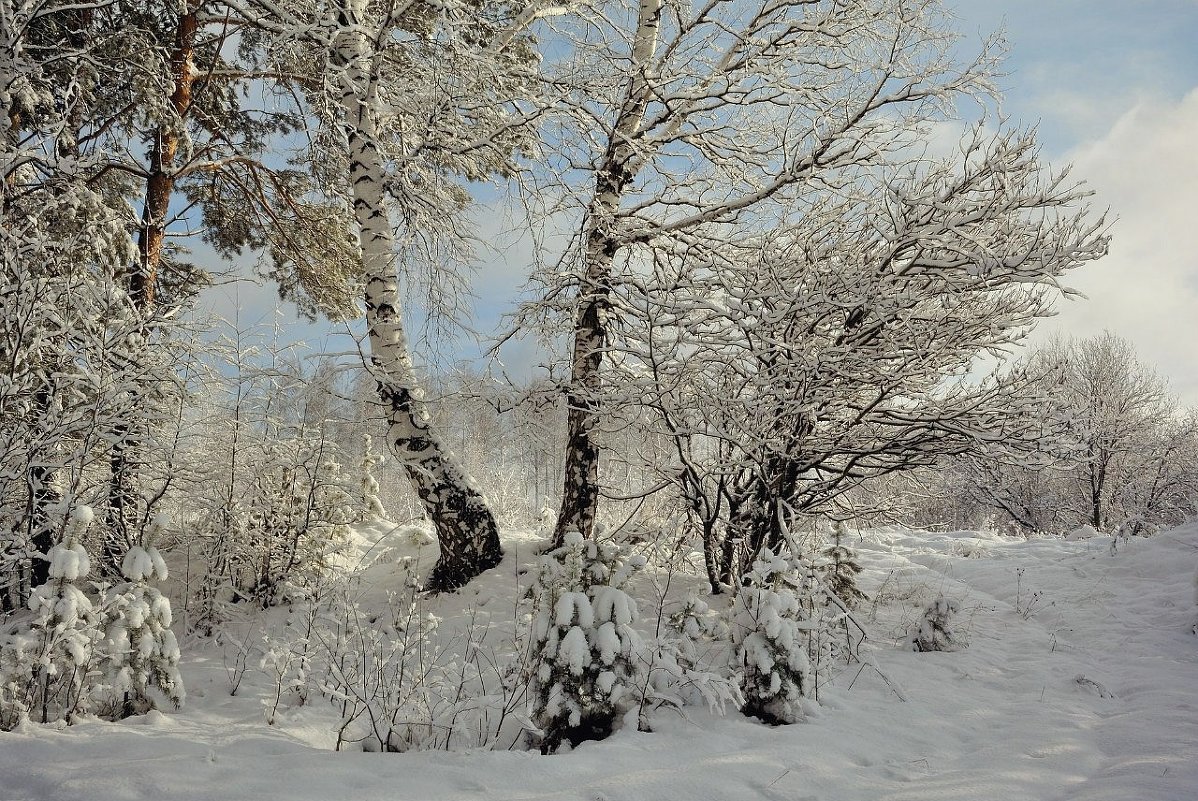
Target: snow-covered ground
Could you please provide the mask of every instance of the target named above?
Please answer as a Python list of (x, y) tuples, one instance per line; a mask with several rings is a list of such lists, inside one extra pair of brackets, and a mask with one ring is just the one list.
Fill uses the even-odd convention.
[[(1111, 548), (1110, 539), (1017, 541), (975, 531), (946, 534), (892, 530), (868, 532), (856, 544), (865, 571), (860, 582), (871, 598), (859, 612), (871, 629), (865, 652), (878, 668), (850, 665), (821, 690), (821, 705), (804, 723), (774, 729), (730, 711), (722, 717), (703, 710), (658, 713), (652, 734), (628, 731), (550, 758), (526, 751), (385, 754), (329, 751), (334, 713), (321, 701), (281, 712), (275, 726), (265, 725), (262, 702), (270, 681), (252, 665), (237, 696), (230, 696), (223, 647), (212, 644), (187, 649), (182, 667), (190, 698), (180, 713), (154, 713), (115, 724), (92, 720), (67, 728), (33, 726), (0, 736), (0, 801), (139, 799), (465, 799), (696, 800), (791, 799), (807, 801), (1084, 799), (1118, 801), (1192, 801), (1198, 797), (1198, 638), (1194, 634), (1198, 523)], [(505, 565), (462, 593), (437, 600), (448, 626), (472, 604), (510, 618), (516, 564), (530, 560), (536, 541), (527, 535), (512, 534)], [(965, 649), (948, 653), (913, 653), (900, 644), (923, 607), (940, 594), (957, 601)], [(383, 564), (374, 579), (385, 583), (392, 567)]]

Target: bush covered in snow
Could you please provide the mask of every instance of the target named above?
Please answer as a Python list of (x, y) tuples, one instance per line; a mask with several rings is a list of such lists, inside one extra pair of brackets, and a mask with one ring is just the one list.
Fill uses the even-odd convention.
[(52, 720), (70, 720), (91, 708), (96, 672), (96, 652), (100, 637), (100, 616), (80, 585), (91, 573), (91, 561), (81, 542), (94, 517), (90, 507), (78, 505), (69, 513), (61, 542), (53, 546), (48, 553), (49, 581), (33, 590), (28, 602), (31, 615), (23, 625), (0, 641), (0, 728), (10, 728), (26, 716), (44, 722)]
[[(91, 572), (91, 560), (81, 543), (94, 515), (88, 506), (76, 506), (70, 513), (61, 542), (49, 549), (49, 582), (33, 590), (29, 601), (30, 617), (15, 622), (10, 633), (0, 641), (0, 728), (10, 728), (26, 716), (42, 722), (61, 720), (70, 721), (83, 712), (118, 718), (147, 711), (155, 705), (151, 687), (178, 707), (185, 696), (177, 666), (181, 655), (172, 629), (171, 602), (149, 582), (167, 578), (167, 568), (156, 548), (135, 546), (123, 557), (122, 570), (127, 582), (103, 592), (107, 585), (98, 585), (104, 601), (96, 604), (81, 585)], [(151, 524), (148, 537), (155, 537), (163, 528), (161, 517)]]
[(955, 650), (960, 646), (951, 624), (951, 618), (960, 610), (957, 602), (940, 596), (926, 608), (918, 624), (910, 633), (908, 641), (913, 650), (922, 652)]
[(360, 485), (361, 505), (356, 517), (356, 522), (372, 522), (386, 517), (386, 511), (379, 497), (380, 486), (375, 476), (377, 469), (384, 460), (384, 456), (373, 451), (371, 435), (363, 433), (362, 440), (362, 448), (363, 452), (360, 467)]
[(205, 569), (199, 580), (188, 623), (190, 629), (205, 635), (213, 633), (217, 624), (233, 616), (232, 603), (249, 600), (264, 608), (305, 597), (330, 569), (336, 555), (345, 544), (350, 525), (361, 502), (355, 499), (357, 482), (343, 470), (332, 445), (318, 440), (315, 446), (294, 440), (267, 444), (239, 470), (237, 482), (249, 477), (236, 493), (191, 499), (200, 508), (198, 525), (191, 534), (197, 541)]
[(796, 557), (777, 555), (767, 548), (759, 555), (733, 599), (731, 632), (733, 645), (732, 666), (741, 672), (741, 687), (744, 698), (741, 712), (771, 724), (793, 723), (802, 717), (801, 699), (810, 694), (810, 666), (807, 631), (818, 624), (809, 614), (810, 604), (804, 602), (809, 592), (806, 569)]
[(637, 615), (636, 601), (623, 589), (632, 574), (644, 564), (643, 558), (629, 558), (616, 546), (584, 539), (576, 532), (567, 533), (563, 545), (543, 557), (533, 592), (535, 612), (532, 624), (533, 660), (531, 676), (532, 694), (530, 718), (540, 731), (536, 741), (543, 753), (553, 753), (563, 744), (608, 737), (623, 714), (637, 704), (638, 688), (644, 685), (646, 668), (651, 660), (640, 637), (632, 625)]
[(439, 618), (429, 612), (429, 597), (422, 593), (411, 560), (380, 559), (376, 564), (394, 565), (390, 581), (399, 588), (378, 594), (373, 582), (363, 582), (366, 567), (325, 580), (311, 595), (291, 607), (288, 625), (282, 633), (264, 638), (257, 668), (270, 678), (271, 689), (264, 701), (267, 724), (276, 725), (293, 709), (323, 697), (337, 712), (334, 749), (384, 752), (491, 747), (504, 735), (509, 743), (519, 735), (525, 685), (521, 649), (491, 647), (490, 620), (475, 609), (464, 628), (442, 637)]
[[(122, 715), (143, 713), (156, 705), (149, 691), (154, 688), (165, 696), (176, 708), (182, 704), (185, 694), (178, 666), (180, 654), (175, 635), (171, 630), (172, 614), (170, 600), (149, 582), (167, 580), (167, 567), (157, 548), (133, 546), (123, 558), (122, 572), (127, 582), (110, 590), (104, 609), (104, 622), (106, 662), (114, 692), (121, 696)], [(161, 516), (152, 523), (148, 542), (154, 542), (164, 526)]]
[(704, 662), (702, 648), (711, 648), (727, 638), (727, 626), (723, 616), (715, 613), (698, 596), (690, 595), (662, 620), (657, 637), (649, 642), (650, 661), (644, 683), (640, 688), (641, 712), (637, 726), (642, 730), (648, 730), (647, 712), (662, 706), (676, 708), (691, 705), (705, 705), (713, 711), (723, 711), (729, 703), (739, 708), (743, 701), (737, 677), (729, 675), (728, 671), (715, 669)]
[(314, 465), (297, 460), (294, 464), (286, 461), (258, 476), (246, 518), (252, 556), (243, 569), (242, 585), (249, 596), (265, 607), (306, 593), (307, 589), (329, 566), (329, 558), (348, 533), (348, 525), (354, 516), (353, 481), (344, 472), (339, 461), (330, 454), (301, 454), (300, 459), (318, 459)]
[(337, 750), (356, 743), (365, 751), (408, 751), (436, 746), (439, 729), (435, 707), (444, 694), (438, 690), (438, 674), (445, 656), (431, 640), (440, 621), (424, 609), (412, 583), (401, 592), (388, 593), (386, 607), (373, 613), (362, 607), (352, 582), (332, 592), (321, 608), (313, 635), (319, 666), (317, 670), (319, 685), (340, 712)]

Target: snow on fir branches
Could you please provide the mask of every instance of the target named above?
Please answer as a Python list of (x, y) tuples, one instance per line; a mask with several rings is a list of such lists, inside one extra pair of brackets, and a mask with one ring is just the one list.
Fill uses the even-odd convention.
[(811, 691), (811, 666), (807, 651), (806, 629), (816, 624), (807, 616), (804, 600), (810, 589), (805, 580), (807, 572), (799, 559), (791, 554), (775, 554), (766, 547), (747, 573), (733, 600), (731, 630), (733, 650), (731, 656), (731, 665), (741, 672), (741, 688), (744, 698), (741, 712), (771, 724), (794, 723), (803, 717), (802, 701)]
[(562, 545), (548, 553), (542, 560), (533, 591), (535, 611), (532, 627), (535, 657), (531, 673), (532, 695), (530, 718), (540, 730), (537, 739), (542, 753), (553, 753), (563, 745), (610, 736), (620, 717), (637, 703), (637, 687), (643, 683), (647, 661), (643, 641), (632, 625), (637, 615), (637, 603), (624, 589), (631, 576), (645, 564), (644, 557), (630, 557), (612, 544), (584, 540), (578, 532), (568, 533)]

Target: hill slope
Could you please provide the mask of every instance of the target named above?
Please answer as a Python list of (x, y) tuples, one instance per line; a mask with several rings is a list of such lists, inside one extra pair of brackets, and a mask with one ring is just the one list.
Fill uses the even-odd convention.
[[(91, 720), (66, 729), (32, 726), (0, 736), (0, 800), (60, 799), (334, 799), (576, 799), (590, 801), (769, 799), (838, 800), (1036, 799), (1189, 801), (1198, 796), (1198, 638), (1194, 637), (1198, 523), (1110, 550), (1110, 539), (1017, 541), (974, 532), (943, 534), (889, 530), (867, 532), (857, 546), (865, 570), (861, 585), (871, 596), (861, 613), (872, 622), (868, 653), (879, 669), (850, 665), (821, 691), (821, 706), (806, 723), (773, 729), (733, 713), (658, 714), (655, 733), (620, 732), (610, 740), (550, 758), (523, 751), (386, 754), (328, 751), (330, 714), (322, 703), (284, 712), (274, 728), (264, 725), (261, 700), (270, 688), (252, 663), (239, 695), (231, 698), (219, 648), (190, 648), (183, 667), (191, 697), (183, 712), (154, 714), (115, 724)], [(902, 636), (927, 602), (941, 593), (958, 601), (966, 648), (957, 652), (920, 654), (902, 649)], [(502, 568), (476, 587), (439, 601), (447, 624), (472, 605), (510, 607), (514, 571)], [(532, 553), (533, 540), (510, 536), (509, 567)]]

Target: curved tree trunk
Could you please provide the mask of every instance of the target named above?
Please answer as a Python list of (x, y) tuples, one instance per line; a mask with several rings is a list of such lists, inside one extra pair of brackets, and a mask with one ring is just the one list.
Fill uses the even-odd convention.
[(383, 159), (378, 149), (372, 104), (374, 95), (366, 38), (356, 20), (351, 0), (345, 12), (346, 27), (335, 52), (344, 67), (341, 105), (344, 112), (350, 152), (350, 180), (365, 276), (365, 300), (372, 369), (389, 424), (389, 441), (437, 531), (440, 554), (426, 588), (439, 591), (459, 588), (477, 575), (499, 563), (502, 554), (495, 520), (482, 496), (431, 429), (429, 416), (422, 401), (400, 313), (395, 237), (385, 203)]

